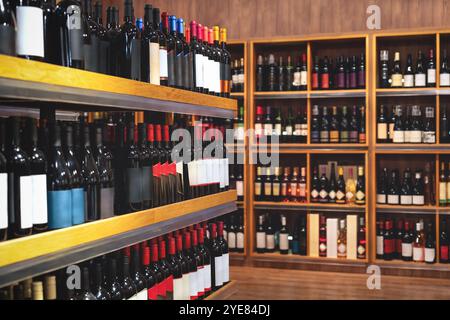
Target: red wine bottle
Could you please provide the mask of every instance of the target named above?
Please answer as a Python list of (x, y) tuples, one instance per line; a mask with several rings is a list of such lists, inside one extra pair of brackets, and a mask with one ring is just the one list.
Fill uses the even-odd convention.
[(169, 254), (167, 258), (167, 262), (170, 270), (172, 279), (170, 282), (169, 291), (171, 294), (173, 300), (182, 300), (183, 296), (182, 297), (183, 291), (183, 274), (182, 265), (176, 255), (175, 238), (171, 236), (168, 237), (169, 247)]
[(171, 271), (170, 267), (166, 259), (166, 242), (161, 237), (159, 241), (159, 262), (160, 268), (162, 271), (164, 279), (164, 285), (165, 291), (161, 290), (161, 295), (164, 300), (173, 300), (173, 275)]
[(133, 246), (132, 251), (132, 262), (131, 267), (132, 265), (131, 277), (136, 287), (137, 293), (136, 300), (147, 300), (148, 296), (148, 291), (146, 278), (144, 276), (141, 271), (140, 259), (139, 254), (140, 248), (138, 243), (137, 245)]
[(160, 292), (164, 291), (165, 293), (164, 280), (164, 276), (159, 264), (158, 259), (158, 247), (157, 243), (152, 243), (151, 245), (151, 249), (152, 263), (150, 264), (150, 268), (153, 273), (155, 277), (156, 284), (155, 286), (155, 290), (154, 290), (156, 294), (152, 294), (151, 299), (151, 300), (156, 299), (156, 300), (160, 299)]
[(189, 300), (196, 300), (198, 297), (198, 282), (197, 263), (193, 252), (191, 246), (191, 234), (188, 230), (184, 234), (184, 250), (183, 254), (187, 261), (189, 268)]

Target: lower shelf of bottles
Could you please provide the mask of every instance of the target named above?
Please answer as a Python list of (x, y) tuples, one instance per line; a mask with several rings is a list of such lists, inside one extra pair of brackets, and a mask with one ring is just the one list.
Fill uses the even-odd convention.
[(318, 257), (304, 256), (292, 254), (283, 255), (278, 253), (253, 253), (251, 256), (257, 260), (276, 261), (283, 261), (291, 263), (314, 263), (337, 264), (345, 264), (360, 265), (364, 265), (369, 261), (366, 259), (354, 259), (336, 258)]
[(237, 285), (237, 281), (230, 281), (229, 283), (225, 285), (221, 288), (207, 297), (205, 300), (225, 300), (229, 299), (232, 295), (238, 291)]
[(344, 212), (365, 212), (367, 206), (363, 205), (357, 205), (349, 204), (339, 205), (335, 204), (313, 203), (279, 202), (267, 202), (259, 201), (254, 203), (254, 208), (257, 209), (268, 210), (273, 209), (277, 210), (281, 209), (286, 210), (304, 210), (308, 211), (317, 210), (323, 211)]
[(44, 233), (8, 241), (0, 243), (0, 252), (8, 252), (12, 254), (0, 255), (0, 287), (27, 277), (55, 269), (68, 264), (87, 259), (125, 247), (152, 237), (156, 237), (169, 232), (180, 229), (186, 226), (227, 214), (236, 210), (236, 190), (231, 190), (217, 194), (194, 199), (135, 213), (128, 214), (64, 229)]

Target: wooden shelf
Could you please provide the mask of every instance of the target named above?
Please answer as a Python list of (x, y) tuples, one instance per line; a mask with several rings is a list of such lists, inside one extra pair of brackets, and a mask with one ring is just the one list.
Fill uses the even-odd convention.
[(394, 143), (380, 144), (379, 143), (374, 146), (377, 151), (395, 151), (395, 150), (403, 152), (417, 152), (419, 153), (423, 151), (429, 151), (443, 153), (450, 151), (450, 145), (444, 144), (396, 144)]
[(255, 99), (296, 99), (319, 98), (365, 98), (367, 93), (366, 89), (353, 89), (351, 90), (325, 90), (303, 91), (273, 91), (267, 92), (255, 91), (254, 94)]
[(413, 206), (391, 205), (382, 205), (378, 204), (377, 203), (376, 208), (377, 213), (397, 213), (418, 214), (436, 214), (436, 212), (438, 208), (435, 206)]
[(36, 101), (48, 101), (54, 103), (59, 103), (92, 106), (110, 107), (122, 109), (148, 110), (164, 112), (170, 112), (228, 118), (232, 118), (237, 110), (237, 100), (229, 99), (161, 86), (70, 68), (8, 56), (0, 55), (0, 97)]
[(64, 266), (91, 258), (183, 228), (187, 226), (227, 214), (236, 210), (236, 190), (225, 192), (139, 212), (111, 218), (64, 229), (57, 230), (0, 243), (0, 252), (9, 253), (0, 255), (0, 287), (37, 274), (54, 270)]
[(359, 259), (355, 260), (351, 259), (327, 258), (315, 257), (296, 255), (290, 254), (286, 255), (282, 255), (278, 253), (265, 253), (261, 254), (253, 252), (252, 255), (254, 258), (259, 259), (279, 261), (280, 260), (292, 262), (298, 262), (319, 263), (336, 264), (340, 265), (345, 264), (360, 265), (364, 265), (369, 261), (366, 259)]
[[(359, 143), (351, 144), (344, 143), (342, 144), (319, 144), (297, 143), (280, 143), (277, 147), (283, 153), (291, 151), (302, 150), (307, 150), (311, 151), (316, 150), (331, 150), (335, 151), (342, 150), (365, 150), (368, 148), (368, 144), (357, 144)], [(272, 144), (256, 144), (251, 147), (254, 149), (263, 149), (272, 148)]]
[(213, 293), (204, 300), (226, 300), (230, 298), (230, 297), (238, 291), (237, 285), (237, 281), (231, 281), (223, 287)]
[(242, 98), (244, 97), (244, 93), (242, 92), (231, 92), (230, 96), (232, 97), (230, 98), (238, 97), (242, 97)]
[(428, 270), (441, 271), (450, 272), (450, 264), (434, 263), (435, 264), (420, 263), (409, 261), (396, 260), (388, 261), (380, 259), (376, 259), (375, 263), (383, 268), (396, 268), (412, 270)]
[(366, 205), (360, 205), (362, 206), (347, 204), (343, 205), (333, 204), (307, 203), (278, 202), (270, 202), (254, 201), (254, 209), (267, 210), (293, 210), (297, 211), (301, 210), (310, 211), (316, 211), (326, 212), (324, 211), (333, 212), (353, 212), (364, 213), (366, 210)]
[(267, 92), (255, 91), (254, 94), (255, 99), (304, 99), (308, 98), (308, 92), (306, 91), (281, 91)]
[(434, 96), (439, 95), (439, 90), (436, 88), (377, 88), (376, 90), (376, 94), (379, 98), (384, 96), (388, 97), (403, 96)]

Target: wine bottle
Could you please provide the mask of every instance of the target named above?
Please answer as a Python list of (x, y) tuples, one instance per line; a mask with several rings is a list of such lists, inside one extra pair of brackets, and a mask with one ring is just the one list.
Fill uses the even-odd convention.
[(313, 170), (312, 180), (311, 185), (311, 202), (319, 202), (320, 182), (318, 174), (318, 168), (316, 165)]
[(95, 162), (93, 154), (90, 143), (90, 131), (88, 126), (84, 126), (84, 146), (82, 154), (82, 160), (81, 167), (82, 165), (83, 186), (85, 194), (86, 222), (94, 221), (100, 219), (100, 205), (101, 201), (100, 196), (100, 192), (99, 173), (98, 168)]
[(98, 127), (96, 130), (96, 145), (95, 154), (96, 164), (99, 172), (100, 194), (100, 219), (105, 219), (114, 216), (114, 182), (113, 161), (113, 157), (112, 153), (107, 146), (103, 144), (104, 136), (104, 131), (102, 127)]
[(429, 55), (427, 64), (426, 69), (427, 67), (427, 86), (430, 87), (435, 87), (436, 85), (436, 67), (434, 55), (434, 50), (432, 49), (429, 50)]
[(449, 245), (448, 228), (447, 219), (443, 218), (441, 221), (440, 233), (439, 242), (440, 248), (439, 255), (440, 259), (439, 262), (442, 263), (448, 263), (450, 262), (449, 257)]
[(134, 125), (133, 119), (130, 119), (128, 124), (127, 131), (127, 160), (125, 176), (126, 195), (127, 201), (128, 212), (134, 212), (142, 210), (143, 201), (142, 192), (142, 180), (143, 178), (141, 174), (142, 172), (140, 165), (140, 159), (139, 150), (135, 142)]
[(320, 129), (320, 143), (330, 143), (330, 129), (328, 113), (328, 109), (327, 107), (323, 107), (322, 115), (322, 119)]
[(42, 6), (42, 1), (38, 0), (22, 0), (17, 1), (15, 10), (16, 16), (16, 25), (17, 29), (15, 43), (16, 41), (16, 54), (21, 57), (27, 59), (42, 61), (45, 57), (44, 42), (44, 16)]
[[(392, 71), (390, 84), (392, 88), (399, 88), (403, 86), (403, 76), (401, 70), (400, 53), (396, 51), (394, 58), (394, 63)], [(417, 78), (417, 72), (416, 74), (416, 80)], [(417, 87), (417, 82), (416, 85)]]
[(413, 70), (412, 61), (412, 55), (408, 53), (406, 66), (404, 74), (404, 87), (409, 88), (410, 88), (414, 87), (415, 79), (415, 75)]
[(139, 253), (140, 249), (139, 245), (135, 245), (132, 249), (131, 254), (132, 263), (131, 264), (131, 278), (136, 288), (137, 293), (136, 300), (148, 300), (148, 285), (145, 277), (141, 271), (141, 265)]
[(338, 114), (337, 107), (333, 105), (332, 109), (332, 113), (329, 125), (329, 131), (330, 129), (329, 136), (329, 142), (332, 143), (339, 143), (339, 138), (340, 126), (338, 118)]
[(388, 173), (387, 168), (384, 168), (378, 180), (377, 187), (377, 204), (387, 204), (388, 184)]
[(329, 62), (328, 57), (325, 57), (322, 62), (321, 64), (320, 77), (320, 89), (325, 90), (331, 89), (330, 88), (329, 84), (330, 80), (330, 73)]
[(380, 53), (380, 60), (379, 81), (379, 87), (382, 88), (388, 88), (392, 85), (390, 85), (389, 68), (389, 51), (385, 50), (381, 50)]
[(383, 237), (384, 254), (383, 256), (384, 260), (389, 261), (393, 260), (394, 253), (395, 249), (395, 241), (393, 232), (392, 227), (392, 221), (390, 220), (386, 220), (385, 223), (385, 231)]
[(422, 174), (420, 171), (416, 171), (415, 174), (415, 179), (413, 184), (412, 193), (412, 204), (416, 206), (424, 206), (425, 204), (425, 200), (424, 187), (423, 183)]
[(186, 53), (186, 48), (190, 48), (188, 46), (185, 41), (184, 34), (185, 34), (184, 21), (181, 17), (176, 20), (176, 55), (175, 59), (176, 85), (177, 87), (189, 90), (190, 89), (189, 80), (188, 81), (189, 76), (188, 73), (189, 71), (185, 56), (189, 54), (189, 49)]
[(11, 2), (7, 0), (0, 0), (0, 17), (2, 22), (0, 28), (0, 37), (2, 40), (0, 44), (0, 54), (10, 55), (12, 56), (16, 55), (16, 21)]
[(175, 67), (176, 69), (175, 63), (176, 65), (175, 59), (177, 54), (177, 50), (176, 45), (177, 47), (176, 26), (176, 17), (171, 15), (170, 17), (166, 12), (162, 12), (162, 19), (161, 23), (162, 27), (162, 31), (167, 39), (167, 51), (168, 73), (168, 86), (175, 87), (176, 85), (176, 78)]
[(289, 233), (286, 226), (287, 223), (286, 218), (283, 214), (281, 217), (281, 227), (279, 235), (279, 243), (280, 253), (283, 255), (287, 255), (289, 252)]
[(270, 54), (269, 57), (268, 64), (268, 68), (267, 81), (268, 85), (267, 90), (270, 91), (277, 91), (277, 87), (278, 79), (277, 75), (278, 75), (276, 70), (277, 68), (275, 61), (275, 57), (274, 54)]
[(94, 288), (93, 288), (92, 292), (96, 300), (111, 300), (112, 298), (110, 294), (107, 289), (103, 286), (103, 279), (102, 264), (98, 262), (94, 264), (95, 272)]
[(384, 255), (384, 221), (380, 220), (382, 221), (377, 221), (376, 238), (376, 258), (379, 259), (383, 259)]
[(97, 1), (94, 6), (93, 19), (97, 25), (98, 29), (98, 42), (99, 40), (98, 49), (98, 72), (104, 74), (108, 74), (108, 53), (110, 49), (109, 46), (110, 45), (106, 38), (106, 34), (107, 30), (103, 25), (103, 18), (102, 20), (103, 10), (102, 3), (99, 1)]
[(416, 224), (416, 229), (415, 236), (413, 244), (413, 261), (416, 262), (424, 262), (425, 256), (424, 258), (425, 252), (424, 253), (425, 245), (425, 240), (422, 233), (421, 227), (421, 223), (419, 222), (417, 223)]
[(320, 215), (319, 224), (319, 256), (322, 257), (326, 257), (327, 255), (327, 235), (326, 222), (326, 218), (324, 215)]
[(107, 11), (107, 29), (105, 37), (107, 42), (109, 43), (108, 56), (108, 74), (114, 76), (120, 76), (119, 64), (120, 48), (120, 38), (119, 15), (119, 10), (115, 7), (109, 7)]
[(364, 167), (359, 165), (358, 170), (358, 175), (356, 184), (355, 203), (355, 204), (360, 205), (365, 205), (366, 201), (365, 182)]
[(388, 124), (385, 111), (386, 110), (384, 106), (382, 104), (380, 107), (379, 115), (377, 119), (377, 142), (380, 143), (386, 143), (388, 139)]
[(440, 86), (442, 87), (446, 87), (450, 86), (450, 71), (448, 61), (447, 50), (445, 49), (443, 50), (443, 54), (442, 61), (440, 71)]
[(398, 177), (398, 171), (394, 169), (391, 173), (391, 176), (388, 189), (387, 202), (390, 205), (396, 205), (400, 204), (400, 196), (397, 177)]
[(404, 176), (402, 184), (400, 188), (400, 204), (403, 205), (412, 205), (413, 201), (413, 196), (411, 188), (412, 179), (411, 178), (411, 172), (409, 168), (407, 168), (404, 173)]
[(8, 215), (8, 172), (7, 168), (8, 166), (5, 154), (5, 139), (6, 127), (4, 119), (0, 119), (0, 242), (7, 240), (9, 222), (10, 223)]
[(142, 52), (141, 71), (142, 81), (152, 83), (150, 84), (160, 85), (160, 40), (158, 31), (154, 29), (154, 23), (153, 10), (152, 5), (146, 4), (144, 8), (144, 32), (142, 36)]
[(120, 37), (119, 60), (120, 76), (128, 79), (137, 80), (141, 80), (141, 76), (140, 71), (141, 71), (140, 62), (141, 43), (138, 37), (138, 30), (134, 23), (134, 15), (133, 0), (125, 0), (124, 5), (124, 22), (120, 28)]
[(84, 64), (84, 69), (90, 71), (95, 72), (99, 72), (99, 45), (98, 24), (94, 21), (92, 13), (92, 4), (91, 0), (82, 0), (82, 22), (84, 31), (83, 34), (83, 42)]
[(11, 143), (7, 152), (8, 189), (8, 202), (9, 222), (11, 226), (10, 234), (10, 238), (26, 236), (31, 234), (33, 222), (31, 202), (26, 200), (26, 196), (32, 194), (32, 179), (30, 175), (30, 165), (28, 156), (21, 146), (20, 125), (20, 119), (15, 117), (9, 118), (9, 126), (8, 131), (11, 132)]
[(427, 226), (425, 243), (424, 254), (424, 261), (428, 264), (434, 264), (436, 261), (436, 240), (433, 229), (433, 225), (430, 221), (429, 223), (428, 221)]
[(365, 217), (360, 217), (359, 220), (359, 226), (357, 238), (358, 243), (357, 252), (357, 258), (360, 259), (366, 259), (367, 246), (366, 235)]
[(111, 300), (121, 300), (123, 299), (122, 292), (122, 287), (117, 271), (117, 261), (115, 258), (111, 258), (109, 261), (108, 283), (108, 290), (110, 294), (111, 298)]
[(265, 82), (264, 63), (263, 56), (261, 55), (259, 55), (257, 59), (256, 68), (256, 91), (265, 91)]
[(173, 275), (167, 260), (166, 259), (166, 244), (165, 240), (161, 237), (159, 239), (159, 266), (164, 280), (163, 281), (159, 288), (159, 299), (166, 300), (173, 300)]
[(137, 289), (135, 284), (130, 275), (130, 271), (129, 258), (126, 254), (122, 255), (122, 277), (121, 281), (122, 297), (123, 300), (137, 300)]
[(347, 239), (346, 220), (344, 219), (340, 219), (339, 222), (339, 231), (337, 242), (337, 246), (338, 252), (337, 254), (338, 258), (344, 259), (347, 258)]
[(403, 261), (412, 261), (413, 257), (413, 236), (409, 221), (405, 221), (404, 226), (404, 233), (401, 244), (401, 257)]
[(365, 54), (363, 53), (362, 52), (359, 63), (359, 67), (357, 75), (358, 88), (363, 89), (366, 87), (366, 77)]

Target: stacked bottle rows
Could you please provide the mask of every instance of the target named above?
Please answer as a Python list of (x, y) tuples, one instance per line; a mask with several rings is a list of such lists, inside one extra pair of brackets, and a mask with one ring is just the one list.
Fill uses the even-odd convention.
[(0, 289), (0, 300), (192, 300), (203, 299), (229, 282), (229, 260), (228, 245), (224, 238), (223, 221), (198, 224), (106, 255), (44, 275), (28, 279), (10, 287)]
[[(13, 117), (0, 122), (0, 221), (1, 239), (21, 237), (51, 229), (58, 229), (106, 218), (161, 206), (227, 190), (229, 186), (228, 161), (223, 143), (225, 123), (205, 117), (195, 122), (190, 117), (175, 115), (172, 123), (166, 122), (164, 114), (147, 112), (131, 113), (88, 113), (82, 116), (78, 122), (62, 122), (44, 117), (38, 120)], [(203, 151), (212, 140), (221, 147), (207, 156)], [(188, 136), (184, 134), (171, 139), (171, 133), (178, 129), (186, 129)], [(179, 147), (187, 143), (187, 149)]]
[(144, 20), (140, 18), (135, 19), (133, 0), (124, 0), (124, 22), (119, 26), (119, 9), (108, 6), (106, 26), (102, 20), (102, 3), (97, 1), (93, 12), (91, 0), (82, 0), (82, 4), (75, 0), (63, 0), (56, 5), (54, 0), (45, 1), (19, 2), (2, 1), (2, 14), (5, 22), (2, 31), (2, 43), (0, 53), (72, 67), (150, 83), (227, 97), (229, 96), (231, 84), (231, 57), (226, 47), (227, 37), (227, 29), (215, 26), (211, 29), (194, 21), (187, 27), (184, 20), (166, 12), (160, 13), (160, 9), (145, 4)]

